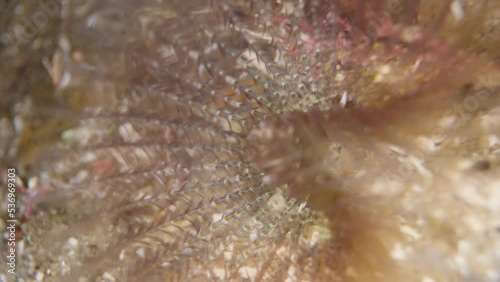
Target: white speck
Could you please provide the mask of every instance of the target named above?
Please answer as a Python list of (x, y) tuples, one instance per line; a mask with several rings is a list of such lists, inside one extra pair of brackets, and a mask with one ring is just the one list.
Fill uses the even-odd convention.
[(43, 272), (39, 271), (36, 273), (36, 281), (43, 281), (44, 277), (45, 276)]
[(413, 72), (417, 71), (422, 61), (422, 59), (418, 59), (413, 66), (412, 71)]
[(271, 128), (265, 127), (258, 131), (258, 137), (266, 141), (267, 141), (271, 140), (274, 136), (274, 134)]
[(213, 223), (216, 223), (221, 221), (223, 217), (223, 214), (221, 213), (216, 213), (218, 214), (213, 214), (212, 217)]
[(279, 213), (287, 209), (288, 209), (289, 206), (286, 200), (286, 196), (284, 195), (282, 191), (278, 191), (268, 200), (269, 205), (272, 209), (274, 211), (277, 213)]
[(423, 175), (430, 176), (432, 175), (425, 167), (423, 164), (423, 160), (414, 156), (410, 156), (409, 160), (415, 169), (416, 168), (419, 173)]
[(286, 64), (286, 62), (283, 55), (281, 51), (277, 50), (274, 58), (274, 63), (275, 61), (278, 65), (282, 66), (285, 66)]
[(391, 255), (394, 259), (399, 260), (403, 260), (406, 258), (406, 254), (404, 250), (402, 245), (398, 243), (399, 244), (396, 244), (391, 252)]
[(294, 3), (286, 2), (283, 5), (283, 11), (286, 11), (287, 14), (291, 14), (296, 13), (296, 9), (294, 5), (292, 4)]
[(225, 76), (225, 80), (228, 84), (233, 85), (236, 83), (236, 79), (230, 76)]
[(256, 239), (257, 241), (258, 235), (256, 231), (255, 231), (254, 231), (250, 233), (250, 239), (253, 243)]
[(435, 280), (433, 278), (425, 276), (422, 280), (422, 282), (435, 282)]
[(300, 204), (298, 208), (298, 211), (299, 213), (303, 211), (302, 210), (306, 207), (306, 202), (304, 202)]
[(307, 42), (311, 41), (311, 37), (309, 35), (302, 33), (300, 34), (300, 38), (303, 42)]
[(197, 61), (200, 55), (200, 53), (196, 51), (189, 51), (188, 56), (189, 54), (189, 57), (196, 61)]
[(249, 279), (253, 281), (254, 280), (257, 273), (257, 269), (252, 267), (250, 267), (244, 266), (246, 267), (241, 267), (238, 271), (238, 272), (242, 278)]
[(498, 271), (494, 270), (489, 270), (488, 272), (487, 270), (487, 275), (490, 279), (492, 281), (499, 281), (500, 279), (500, 273)]
[(258, 70), (263, 74), (267, 76), (269, 73), (266, 68), (266, 64), (261, 60), (258, 57), (256, 53), (248, 50), (244, 52), (243, 52), (239, 60), (244, 65), (246, 65), (250, 67), (254, 67)]
[(460, 0), (456, 0), (452, 2), (450, 8), (455, 20), (459, 21), (464, 18), (464, 13), (463, 4)]
[(119, 260), (122, 261), (124, 260), (125, 254), (125, 250), (121, 250), (120, 254), (119, 255)]
[(283, 247), (280, 247), (277, 251), (276, 249), (276, 254), (280, 256), (286, 252), (287, 250), (286, 248), (282, 246)]
[(347, 103), (348, 99), (348, 93), (349, 92), (345, 91), (342, 96), (340, 101), (340, 105), (343, 107), (345, 107)]
[(59, 40), (59, 44), (58, 44), (61, 50), (64, 54), (68, 54), (70, 52), (71, 48), (71, 44), (67, 36), (61, 36)]
[[(478, 233), (484, 232), (485, 227), (479, 217), (471, 215), (468, 215), (463, 217), (463, 221), (466, 227), (467, 226), (470, 230), (474, 230), (472, 231)], [(465, 188), (465, 189), (468, 193), (463, 196), (463, 199), (466, 199), (469, 203), (474, 204), (479, 206), (484, 205), (485, 205), (483, 200), (482, 202), (479, 195), (473, 193), (474, 189), (470, 186), (469, 189)]]
[(220, 280), (222, 280), (226, 279), (226, 270), (223, 268), (214, 268), (213, 271), (214, 275)]
[(78, 246), (78, 240), (76, 238), (72, 237), (71, 236), (68, 240), (69, 247), (70, 246), (74, 248)]
[(224, 254), (224, 258), (226, 261), (230, 261), (232, 258), (233, 252), (231, 251), (225, 251)]
[(191, 13), (193, 14), (191, 15), (200, 15), (207, 14), (212, 10), (207, 6), (205, 6), (197, 10), (193, 10)]
[(403, 225), (401, 228), (401, 231), (406, 234), (412, 237), (412, 238), (417, 240), (422, 238), (422, 235), (413, 228), (407, 225)]
[(177, 55), (173, 47), (168, 45), (166, 46), (162, 46), (159, 50), (159, 52), (162, 58), (166, 58), (177, 57)]
[(218, 46), (215, 42), (214, 44), (210, 45), (204, 49), (204, 54), (209, 54), (217, 50), (218, 50), (219, 47)]
[(393, 151), (401, 155), (407, 155), (407, 152), (401, 147), (391, 144), (390, 146), (389, 144), (389, 148)]
[(470, 274), (470, 273), (467, 261), (465, 257), (463, 256), (458, 256), (456, 257), (455, 258), (455, 262), (458, 266), (458, 268), (461, 274), (465, 276), (471, 275)]
[(114, 276), (107, 272), (106, 271), (103, 275), (103, 279), (110, 282), (114, 282), (117, 280), (114, 277)]
[(138, 248), (135, 253), (139, 256), (144, 259), (145, 257), (145, 252), (144, 248)]
[(294, 266), (290, 266), (288, 270), (288, 276), (286, 280), (285, 281), (285, 282), (289, 282), (296, 281), (295, 276), (295, 270)]
[(89, 175), (89, 171), (85, 170), (80, 170), (74, 177), (70, 179), (70, 183), (73, 184), (79, 184), (83, 182)]
[(34, 176), (36, 177), (31, 177), (28, 181), (28, 188), (31, 189), (35, 188), (38, 184), (38, 177)]
[(140, 140), (141, 136), (140, 135), (129, 122), (119, 126), (118, 131), (122, 139), (127, 142), (135, 142), (139, 140)]
[(472, 248), (471, 244), (469, 244), (471, 243), (465, 240), (460, 240), (458, 243), (458, 248), (460, 252), (467, 252), (471, 250)]
[(70, 274), (69, 273), (71, 269), (67, 264), (65, 261), (66, 260), (60, 260), (59, 263), (59, 265), (61, 269), (61, 273), (64, 275)]
[(87, 153), (80, 156), (80, 158), (81, 162), (85, 162), (89, 163), (96, 160), (97, 159), (97, 155), (96, 155), (92, 153)]
[(187, 248), (183, 249), (180, 253), (180, 254), (187, 255), (191, 255), (193, 254), (193, 250), (190, 248)]
[(22, 132), (24, 127), (24, 124), (23, 119), (19, 116), (15, 116), (13, 122), (15, 131), (18, 133)]
[(69, 72), (65, 71), (62, 76), (58, 86), (60, 88), (64, 88), (69, 85), (69, 83), (71, 80), (71, 74)]

